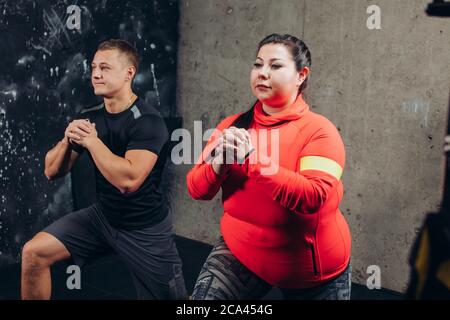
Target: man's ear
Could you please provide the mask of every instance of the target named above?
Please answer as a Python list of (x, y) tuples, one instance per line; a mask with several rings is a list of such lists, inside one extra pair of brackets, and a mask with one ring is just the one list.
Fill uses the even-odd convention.
[(129, 68), (128, 66), (127, 73), (127, 78), (125, 78), (129, 81), (131, 81), (134, 77), (136, 73), (136, 69), (135, 66), (130, 66)]

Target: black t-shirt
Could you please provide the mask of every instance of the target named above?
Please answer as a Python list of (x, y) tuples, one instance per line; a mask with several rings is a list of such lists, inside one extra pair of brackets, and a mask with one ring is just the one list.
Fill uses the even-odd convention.
[[(106, 180), (96, 166), (96, 190), (97, 202), (105, 216), (112, 226), (123, 229), (138, 229), (153, 225), (161, 221), (166, 217), (168, 210), (160, 189), (161, 176), (164, 165), (163, 161), (165, 157), (160, 154), (168, 138), (168, 132), (164, 121), (158, 111), (139, 97), (131, 107), (119, 113), (113, 114), (107, 111), (103, 103), (97, 106), (82, 110), (75, 119), (89, 119), (90, 122), (95, 123), (99, 138), (109, 149), (114, 154), (121, 157), (125, 156), (126, 151), (134, 149), (141, 149), (148, 150), (158, 155), (158, 160), (151, 172), (136, 192), (122, 194), (116, 187)], [(79, 153), (85, 150), (81, 145), (73, 144), (72, 149)]]

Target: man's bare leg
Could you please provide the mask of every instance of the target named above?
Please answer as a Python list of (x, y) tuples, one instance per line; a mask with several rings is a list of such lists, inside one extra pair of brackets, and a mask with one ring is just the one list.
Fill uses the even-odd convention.
[(64, 245), (56, 238), (50, 234), (45, 232), (39, 232), (34, 238), (25, 244), (22, 251), (21, 289), (21, 297), (25, 300), (50, 299), (51, 295), (51, 281), (50, 266), (57, 261), (64, 260), (70, 257), (70, 254)]

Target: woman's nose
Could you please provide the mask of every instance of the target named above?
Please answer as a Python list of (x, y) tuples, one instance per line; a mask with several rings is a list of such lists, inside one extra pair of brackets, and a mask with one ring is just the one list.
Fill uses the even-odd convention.
[(259, 70), (258, 77), (261, 79), (267, 79), (269, 75), (268, 70), (268, 69), (263, 67)]

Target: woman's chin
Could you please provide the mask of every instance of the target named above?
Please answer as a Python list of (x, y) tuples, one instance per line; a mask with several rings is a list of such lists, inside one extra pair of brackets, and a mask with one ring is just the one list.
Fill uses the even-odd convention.
[(259, 99), (262, 103), (275, 109), (278, 104), (276, 100), (271, 96), (264, 96)]
[(254, 92), (254, 96), (260, 101), (265, 104), (270, 103), (272, 97), (271, 96), (271, 95), (260, 92)]

